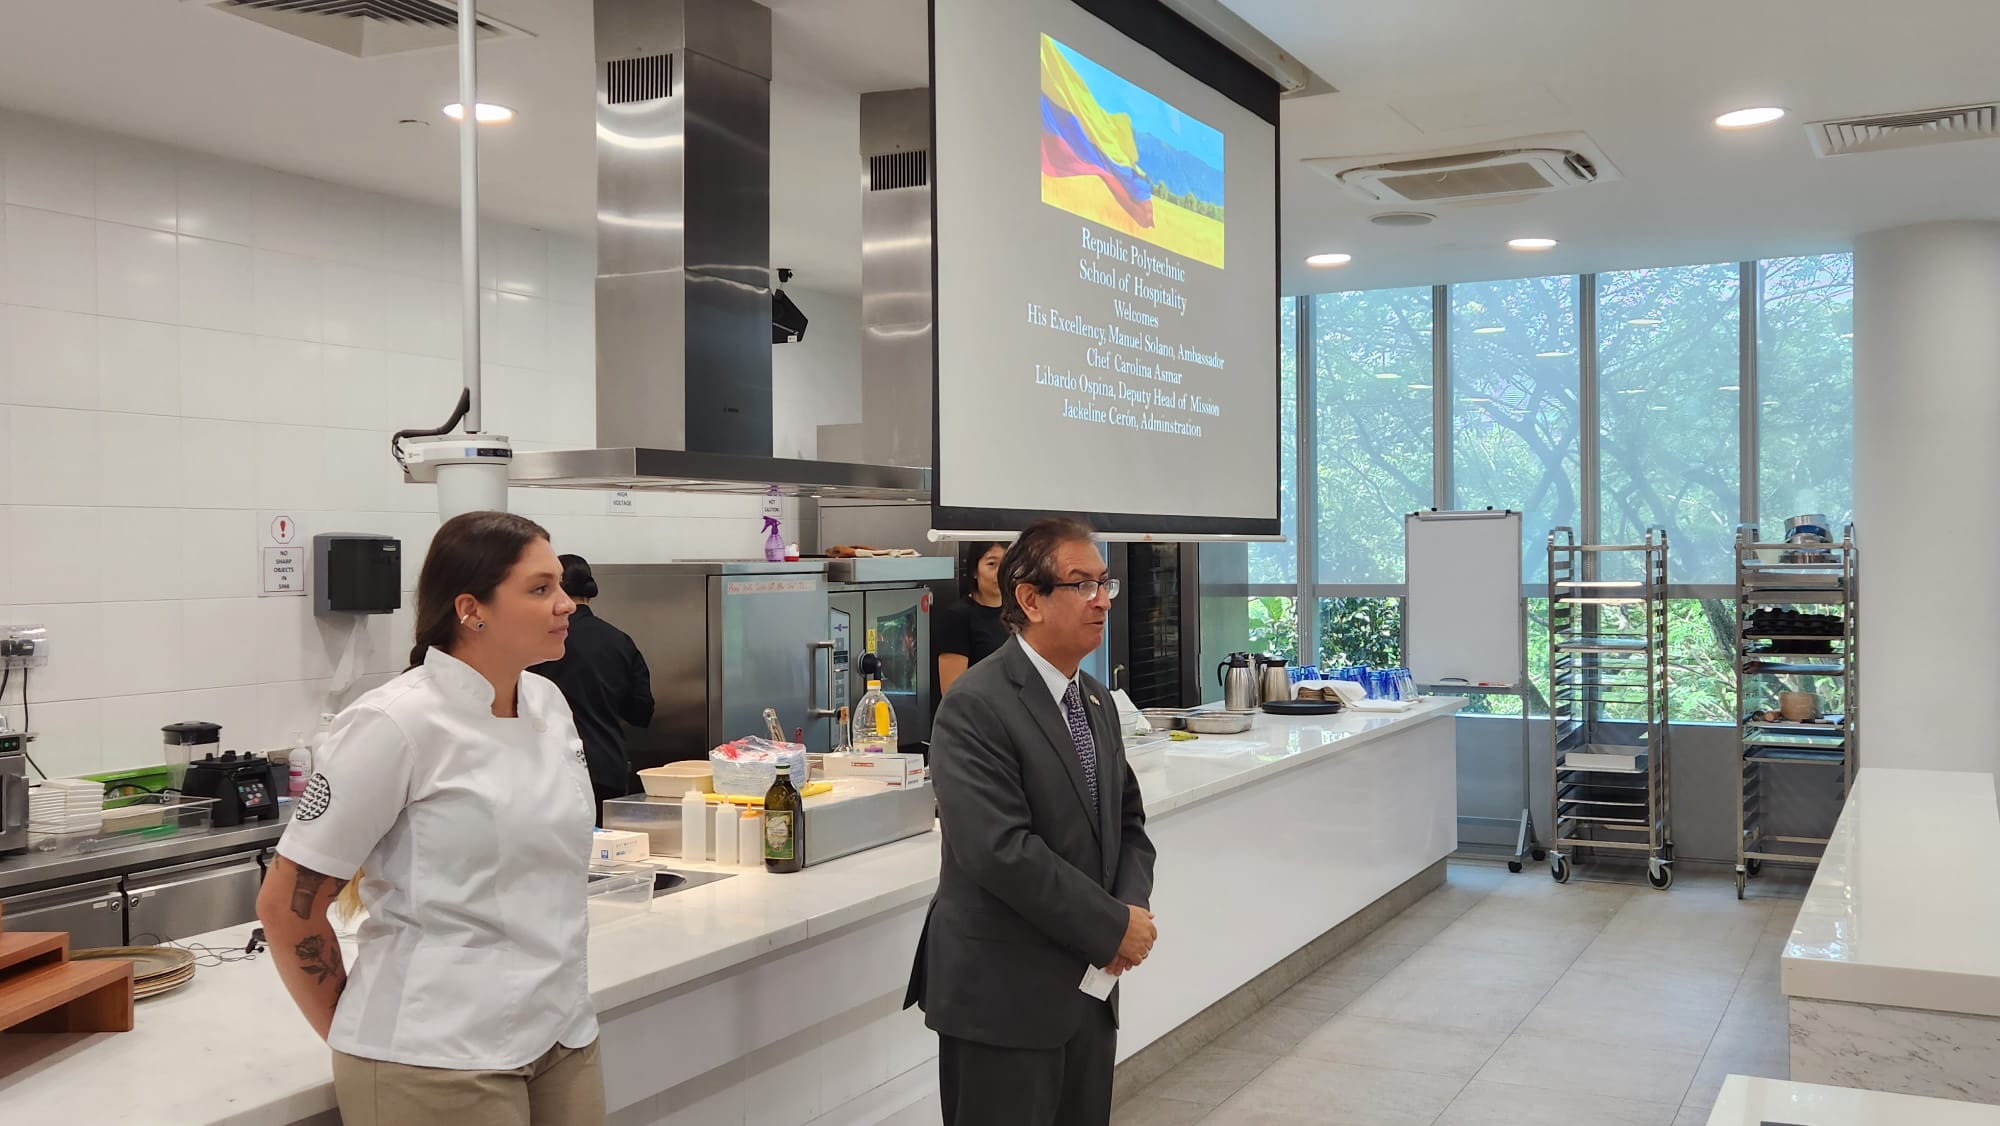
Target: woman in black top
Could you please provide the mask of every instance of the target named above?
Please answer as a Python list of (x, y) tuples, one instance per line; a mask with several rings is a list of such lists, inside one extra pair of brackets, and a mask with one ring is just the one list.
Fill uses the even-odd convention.
[(649, 726), (655, 710), (649, 667), (630, 636), (594, 615), (588, 604), (599, 592), (588, 562), (578, 555), (560, 555), (563, 570), (561, 588), (576, 603), (564, 657), (529, 670), (556, 683), (569, 703), (584, 747), (601, 827), (604, 801), (632, 794), (632, 776), (622, 722), (637, 727)]
[(1001, 595), (998, 578), (999, 564), (1008, 546), (1000, 542), (971, 543), (960, 552), (960, 587), (963, 598), (941, 609), (931, 624), (939, 695), (949, 690), (955, 680), (970, 667), (999, 649), (1008, 640), (1009, 632), (1000, 619)]

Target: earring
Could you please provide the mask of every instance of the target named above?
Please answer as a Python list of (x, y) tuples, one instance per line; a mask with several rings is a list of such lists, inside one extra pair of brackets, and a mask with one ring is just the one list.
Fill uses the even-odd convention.
[(475, 624), (473, 628), (477, 631), (482, 631), (486, 628), (486, 624), (482, 621)]

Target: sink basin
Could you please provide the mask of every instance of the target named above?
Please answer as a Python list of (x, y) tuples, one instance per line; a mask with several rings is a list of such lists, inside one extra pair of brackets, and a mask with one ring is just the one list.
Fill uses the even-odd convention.
[(736, 873), (722, 872), (691, 872), (681, 873), (662, 870), (655, 873), (653, 894), (655, 898), (731, 878)]

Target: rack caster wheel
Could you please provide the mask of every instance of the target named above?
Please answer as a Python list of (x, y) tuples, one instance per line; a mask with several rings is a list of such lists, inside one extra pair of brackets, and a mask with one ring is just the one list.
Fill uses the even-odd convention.
[(1746, 875), (1753, 878), (1760, 875), (1763, 868), (1763, 861), (1755, 859), (1751, 859), (1746, 862)]
[(1565, 884), (1569, 881), (1571, 874), (1571, 868), (1568, 862), (1561, 856), (1557, 856), (1550, 862), (1550, 876), (1558, 883)]
[(1547, 858), (1547, 853), (1546, 849), (1539, 847), (1535, 847), (1531, 853), (1532, 859), (1537, 862), (1544, 862)]
[(1745, 873), (1740, 870), (1736, 873), (1735, 879), (1736, 885), (1736, 895), (1739, 900), (1744, 900), (1747, 881)]
[(1666, 890), (1671, 887), (1673, 880), (1673, 870), (1671, 865), (1657, 862), (1649, 868), (1648, 879), (1649, 885), (1658, 890)]
[(1511, 860), (1507, 862), (1507, 867), (1510, 873), (1519, 874), (1523, 869), (1523, 865), (1521, 861), (1517, 860)]

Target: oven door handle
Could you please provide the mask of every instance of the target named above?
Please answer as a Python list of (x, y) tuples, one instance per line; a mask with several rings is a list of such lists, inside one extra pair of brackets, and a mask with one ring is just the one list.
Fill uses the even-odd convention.
[(31, 806), (28, 781), (25, 774), (16, 775), (11, 772), (0, 772), (0, 831), (19, 827), (25, 831), (28, 824)]
[[(808, 698), (818, 697), (818, 704), (808, 707), (809, 718), (829, 718), (837, 716), (837, 710), (833, 705), (835, 643), (831, 640), (808, 642)], [(825, 658), (825, 675), (823, 681), (819, 677), (819, 656), (823, 650)]]

